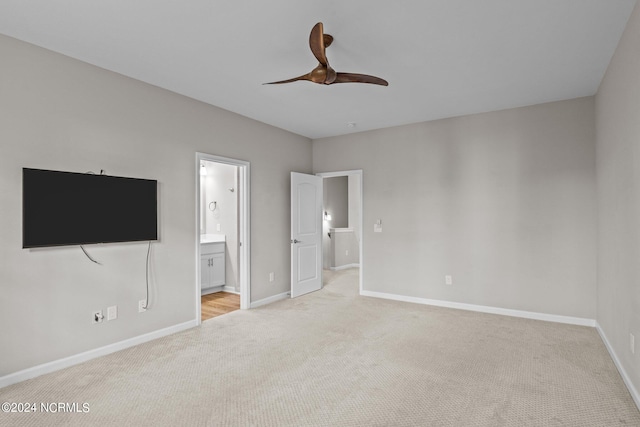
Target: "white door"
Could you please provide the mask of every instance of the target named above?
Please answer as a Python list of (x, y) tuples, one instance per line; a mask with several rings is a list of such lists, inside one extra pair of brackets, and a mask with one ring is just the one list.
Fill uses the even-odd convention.
[(291, 172), (291, 298), (321, 289), (322, 285), (322, 212), (323, 196), (322, 177), (317, 176)]

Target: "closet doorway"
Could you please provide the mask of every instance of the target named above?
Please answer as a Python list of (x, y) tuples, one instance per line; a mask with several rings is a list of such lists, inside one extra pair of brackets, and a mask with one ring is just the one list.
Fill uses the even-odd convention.
[(196, 153), (196, 234), (195, 238), (196, 250), (196, 316), (199, 322), (238, 309), (245, 309), (250, 307), (249, 212), (249, 162), (201, 153)]

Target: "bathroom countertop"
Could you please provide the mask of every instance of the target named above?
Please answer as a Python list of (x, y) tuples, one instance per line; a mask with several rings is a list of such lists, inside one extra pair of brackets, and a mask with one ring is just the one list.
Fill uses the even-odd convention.
[(200, 244), (225, 242), (226, 238), (224, 234), (201, 234), (200, 239)]

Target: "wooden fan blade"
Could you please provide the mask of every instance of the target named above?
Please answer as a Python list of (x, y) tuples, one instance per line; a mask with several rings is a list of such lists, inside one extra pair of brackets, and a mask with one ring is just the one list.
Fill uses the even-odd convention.
[(325, 44), (323, 32), (323, 24), (319, 21), (313, 28), (310, 34), (309, 41), (310, 47), (312, 52), (321, 65), (328, 66), (328, 61), (325, 52)]
[(338, 72), (336, 78), (332, 83), (364, 83), (375, 84), (384, 86), (388, 86), (388, 82), (381, 78), (369, 75), (352, 73), (346, 73)]
[(311, 74), (312, 73), (307, 73), (307, 74), (297, 77), (285, 80), (272, 82), (264, 83), (262, 84), (282, 84), (287, 83), (304, 80), (312, 81)]

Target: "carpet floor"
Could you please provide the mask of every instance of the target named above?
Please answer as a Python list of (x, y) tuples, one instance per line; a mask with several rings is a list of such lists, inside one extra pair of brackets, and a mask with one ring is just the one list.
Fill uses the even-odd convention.
[(23, 426), (88, 425), (183, 426), (565, 426), (640, 426), (640, 414), (595, 329), (591, 328), (449, 309), (358, 296), (357, 269), (327, 274), (327, 284), (321, 291), (251, 310), (241, 310), (206, 321), (202, 326), (1, 389), (0, 402), (77, 402), (78, 412), (34, 413), (0, 413), (0, 425)]

